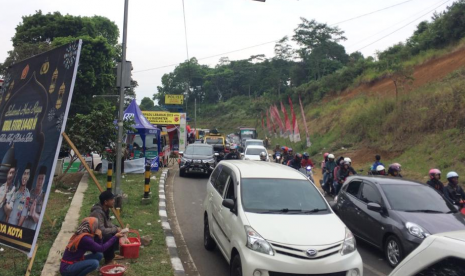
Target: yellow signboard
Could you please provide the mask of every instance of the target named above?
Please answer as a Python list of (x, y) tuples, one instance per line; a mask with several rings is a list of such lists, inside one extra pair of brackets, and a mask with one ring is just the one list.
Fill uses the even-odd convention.
[(142, 111), (143, 114), (151, 124), (156, 125), (179, 125), (180, 123), (180, 113), (174, 113), (155, 111)]
[(182, 105), (183, 103), (183, 95), (165, 95), (165, 104), (178, 104)]

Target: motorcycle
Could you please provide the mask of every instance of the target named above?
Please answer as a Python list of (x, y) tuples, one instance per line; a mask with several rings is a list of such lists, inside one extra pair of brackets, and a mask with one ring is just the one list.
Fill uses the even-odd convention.
[(313, 171), (313, 170), (311, 166), (307, 166), (306, 168), (302, 168), (298, 171), (300, 171), (308, 177), (310, 181), (311, 180), (314, 184)]
[(281, 157), (282, 157), (280, 152), (276, 152), (275, 155), (275, 163), (281, 163)]

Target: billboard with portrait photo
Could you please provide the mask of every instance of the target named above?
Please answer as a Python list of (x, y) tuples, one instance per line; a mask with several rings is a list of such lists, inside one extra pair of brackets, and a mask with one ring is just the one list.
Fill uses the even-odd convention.
[(34, 249), (47, 204), (56, 163), (67, 118), (77, 71), (82, 41), (79, 40), (14, 64), (9, 68), (4, 80), (4, 84), (0, 92), (0, 244), (17, 249), (31, 256)]

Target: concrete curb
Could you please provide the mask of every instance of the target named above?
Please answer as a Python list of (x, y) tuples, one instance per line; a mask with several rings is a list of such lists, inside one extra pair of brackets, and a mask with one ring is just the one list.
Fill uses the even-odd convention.
[(164, 231), (167, 246), (175, 276), (184, 276), (186, 275), (184, 267), (180, 258), (179, 258), (177, 245), (176, 244), (172, 229), (168, 220), (168, 215), (166, 207), (166, 202), (165, 189), (168, 176), (170, 172), (168, 168), (162, 170), (162, 174), (159, 183), (159, 214), (161, 222), (162, 227)]
[(85, 173), (82, 178), (74, 195), (71, 203), (65, 218), (62, 224), (61, 229), (52, 246), (42, 271), (41, 276), (45, 276), (56, 275), (59, 271), (62, 255), (67, 245), (69, 240), (76, 229), (78, 225), (79, 221), (80, 211), (83, 202), (84, 194), (88, 187), (88, 175), (89, 174)]

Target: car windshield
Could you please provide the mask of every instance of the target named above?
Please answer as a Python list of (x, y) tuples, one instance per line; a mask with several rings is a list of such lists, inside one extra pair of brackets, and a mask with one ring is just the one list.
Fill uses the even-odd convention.
[(260, 153), (265, 152), (266, 154), (266, 150), (263, 148), (247, 148), (246, 153), (246, 155), (259, 155)]
[(206, 138), (206, 143), (211, 145), (220, 144), (222, 145), (223, 144), (223, 140), (220, 138)]
[(241, 182), (241, 188), (242, 204), (244, 211), (248, 212), (265, 213), (284, 213), (288, 214), (299, 213), (329, 213), (328, 207), (318, 190), (307, 180), (277, 179), (243, 178)]
[(213, 149), (209, 146), (199, 146), (192, 145), (188, 146), (185, 152), (186, 155), (200, 155), (209, 156), (213, 155)]
[(412, 212), (416, 212), (447, 213), (453, 211), (455, 211), (451, 205), (446, 202), (446, 200), (430, 187), (423, 185), (388, 184), (390, 185), (381, 185), (382, 188), (393, 210)]

